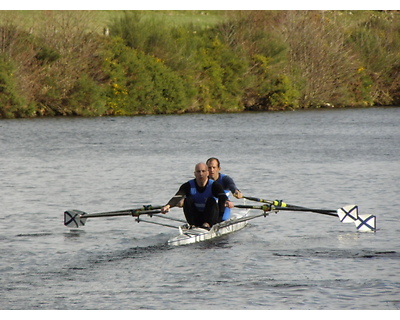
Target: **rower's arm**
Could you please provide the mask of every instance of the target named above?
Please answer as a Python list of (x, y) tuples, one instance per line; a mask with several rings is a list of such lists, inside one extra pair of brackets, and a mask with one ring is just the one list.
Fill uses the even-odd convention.
[(229, 176), (225, 175), (223, 178), (223, 183), (224, 189), (230, 190), (233, 196), (239, 199), (243, 197), (241, 192), (240, 191), (237, 187), (233, 179)]
[(225, 207), (230, 205), (227, 204), (230, 202), (224, 191), (223, 186), (216, 182), (214, 182), (212, 186), (212, 192), (214, 196), (218, 198), (218, 202), (219, 212), (222, 213), (225, 211)]
[(169, 211), (170, 208), (177, 206), (179, 202), (183, 199), (188, 192), (188, 187), (190, 190), (190, 186), (189, 183), (183, 183), (177, 192), (168, 202), (162, 209), (163, 212), (165, 212)]

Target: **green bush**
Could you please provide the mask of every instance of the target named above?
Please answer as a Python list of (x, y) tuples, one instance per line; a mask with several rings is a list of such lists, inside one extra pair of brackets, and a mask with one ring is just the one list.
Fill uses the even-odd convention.
[(35, 57), (35, 58), (43, 63), (48, 63), (53, 62), (57, 60), (61, 57), (60, 53), (55, 50), (48, 47), (44, 47), (40, 48)]
[(188, 105), (190, 97), (190, 85), (180, 76), (165, 65), (161, 60), (134, 49), (127, 47), (120, 39), (115, 39), (112, 46), (109, 47), (109, 53), (105, 58), (104, 71), (108, 75), (107, 92), (107, 104), (110, 114), (121, 115), (128, 115), (158, 113), (162, 114), (184, 112)]
[(400, 56), (400, 22), (397, 16), (393, 14), (384, 14), (376, 12), (371, 12), (349, 30), (349, 35), (348, 42), (359, 59), (360, 63), (357, 69), (360, 76), (359, 86), (356, 90), (361, 93), (360, 97), (370, 105), (376, 104), (381, 105), (387, 105), (399, 100), (400, 84), (399, 66)]
[(87, 74), (82, 74), (69, 93), (68, 96), (64, 102), (68, 107), (70, 115), (71, 114), (83, 116), (97, 116), (105, 114), (106, 110), (105, 95), (100, 85), (91, 79)]
[(197, 81), (198, 90), (197, 103), (200, 110), (204, 112), (227, 112), (242, 111), (244, 107), (240, 104), (243, 93), (243, 75), (247, 68), (247, 64), (238, 56), (216, 37), (207, 41), (204, 46), (200, 47), (195, 56), (197, 63), (198, 80)]
[(245, 100), (246, 110), (266, 111), (269, 110), (280, 110), (288, 108), (296, 108), (298, 104), (299, 93), (287, 75), (274, 72), (272, 70), (271, 64), (272, 58), (257, 54), (253, 56), (251, 75), (248, 76), (252, 79), (246, 90)]
[(24, 117), (30, 117), (35, 115), (35, 111), (32, 106), (28, 105), (22, 94), (17, 90), (18, 86), (16, 78), (14, 76), (15, 69), (9, 61), (8, 63), (4, 57), (0, 56), (0, 111), (1, 117), (5, 118)]

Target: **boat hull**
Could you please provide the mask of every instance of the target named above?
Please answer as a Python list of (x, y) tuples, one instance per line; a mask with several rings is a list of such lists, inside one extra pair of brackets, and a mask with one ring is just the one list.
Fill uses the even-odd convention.
[(245, 213), (237, 214), (233, 215), (230, 219), (214, 225), (210, 230), (198, 227), (189, 229), (185, 226), (180, 226), (180, 234), (168, 240), (168, 245), (175, 246), (191, 244), (208, 240), (222, 236), (239, 230), (243, 228), (248, 224), (248, 220), (241, 221), (241, 217), (242, 218), (247, 215), (247, 210)]

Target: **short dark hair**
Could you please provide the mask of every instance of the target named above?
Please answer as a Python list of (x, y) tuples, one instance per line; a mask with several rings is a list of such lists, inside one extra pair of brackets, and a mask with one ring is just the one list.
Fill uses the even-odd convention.
[(218, 166), (219, 169), (220, 165), (220, 162), (218, 158), (213, 157), (209, 158), (206, 162), (207, 166), (208, 164), (208, 163), (214, 160), (217, 162)]

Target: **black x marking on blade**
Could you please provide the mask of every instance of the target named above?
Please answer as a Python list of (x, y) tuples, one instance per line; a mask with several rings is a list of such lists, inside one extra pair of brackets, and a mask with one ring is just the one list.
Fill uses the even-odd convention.
[(361, 222), (360, 225), (356, 228), (359, 229), (363, 226), (365, 226), (371, 230), (373, 231), (376, 229), (369, 224), (367, 223), (372, 219), (376, 217), (372, 215), (370, 216), (364, 220), (363, 219), (359, 217), (358, 220)]
[[(76, 227), (80, 227), (79, 226), (76, 220), (75, 221), (75, 217), (79, 214), (75, 214), (73, 217), (67, 210), (65, 213), (64, 219), (65, 217), (64, 223), (66, 226), (73, 222), (75, 223)], [(66, 214), (67, 215), (71, 218), (67, 221), (66, 218)]]
[(343, 208), (341, 209), (345, 214), (345, 215), (341, 221), (342, 222), (347, 218), (345, 217), (349, 217), (355, 221), (356, 220), (358, 219), (356, 218), (351, 214), (353, 210), (357, 210), (356, 211), (357, 214), (358, 207), (356, 206), (354, 206), (351, 210), (347, 212), (347, 210), (346, 212)]

